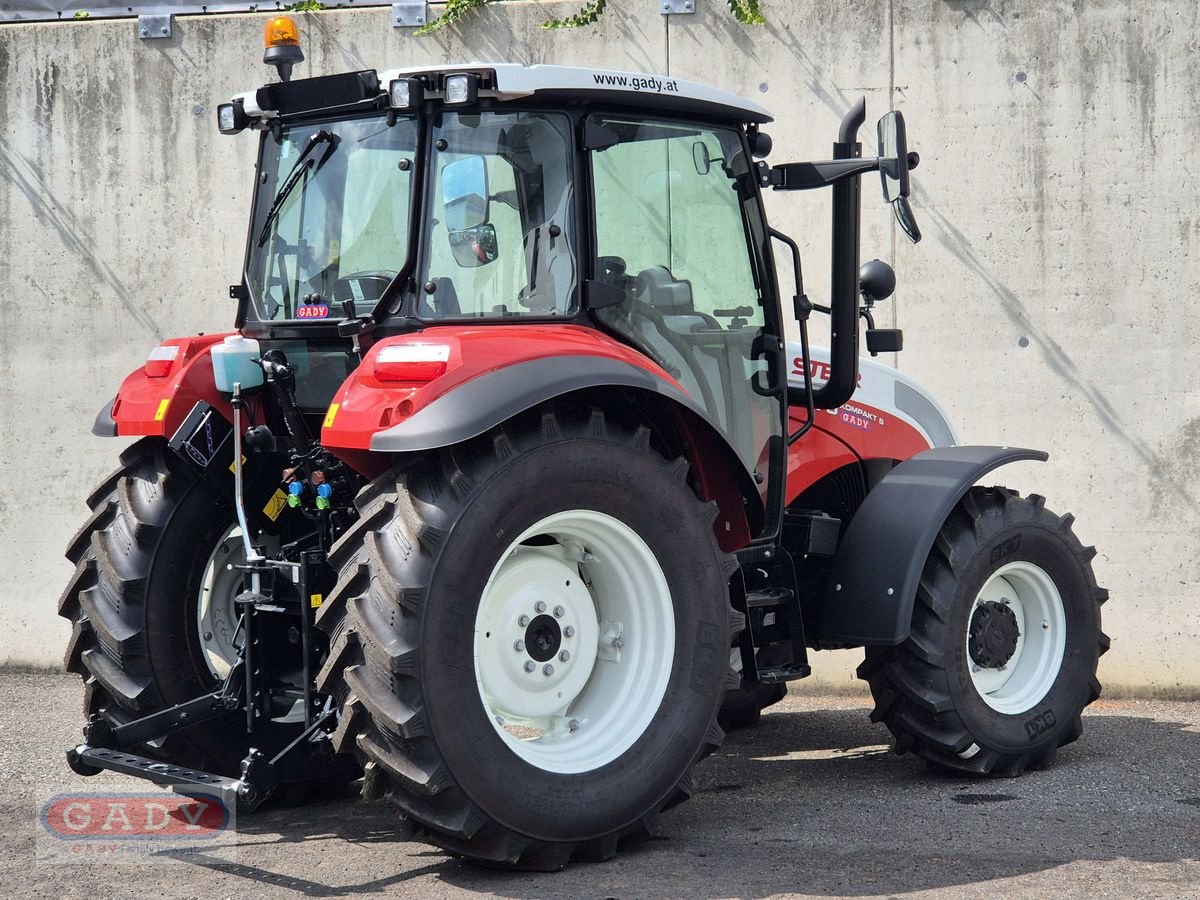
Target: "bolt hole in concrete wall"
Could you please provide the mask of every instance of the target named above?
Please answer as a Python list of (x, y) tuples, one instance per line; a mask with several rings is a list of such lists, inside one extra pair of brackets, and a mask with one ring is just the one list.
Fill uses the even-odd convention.
[[(900, 287), (877, 318), (906, 330), (906, 350), (891, 361), (924, 382), (947, 407), (965, 441), (1045, 447), (1051, 462), (1014, 467), (1002, 476), (1014, 488), (1046, 494), (1054, 510), (1075, 512), (1079, 535), (1099, 548), (1095, 570), (1114, 597), (1103, 611), (1114, 649), (1101, 664), (1105, 682), (1146, 693), (1188, 694), (1200, 687), (1200, 589), (1200, 492), (1193, 474), (1200, 459), (1200, 386), (1189, 360), (1200, 340), (1200, 308), (1176, 301), (1197, 283), (1192, 247), (1200, 241), (1197, 182), (1183, 175), (1200, 167), (1195, 129), (1200, 61), (1190, 42), (1200, 30), (1200, 7), (1182, 3), (1098, 0), (1080, 7), (1018, 2), (847, 3), (842, 0), (766, 4), (767, 26), (740, 27), (716, 0), (704, 0), (691, 15), (662, 16), (653, 2), (615, 0), (596, 26), (582, 32), (541, 31), (546, 16), (574, 12), (575, 3), (501, 3), (424, 40), (391, 26), (388, 8), (302, 14), (307, 59), (295, 75), (460, 59), (602, 65), (703, 80), (761, 100), (776, 112), (774, 161), (826, 157), (840, 116), (858, 96), (866, 96), (870, 121), (892, 106), (904, 111), (920, 162), (912, 200), (926, 237), (917, 247), (902, 240), (868, 182), (863, 209), (863, 254), (894, 262)], [(68, 633), (53, 607), (70, 573), (61, 551), (85, 515), (83, 497), (114, 464), (123, 441), (91, 437), (90, 422), (121, 381), (164, 336), (228, 329), (234, 314), (225, 286), (238, 280), (254, 155), (253, 136), (220, 137), (211, 118), (217, 102), (268, 79), (261, 59), (261, 15), (175, 17), (170, 39), (139, 40), (132, 20), (0, 26), (2, 273), (0, 364), (10, 394), (0, 408), (0, 451), (23, 488), (0, 495), (4, 627), (0, 662), (56, 666)], [(791, 194), (767, 198), (774, 224), (796, 235), (805, 251), (809, 295), (822, 300), (828, 285), (828, 197)], [(829, 682), (850, 685), (852, 653), (833, 663), (818, 653), (814, 664)]]

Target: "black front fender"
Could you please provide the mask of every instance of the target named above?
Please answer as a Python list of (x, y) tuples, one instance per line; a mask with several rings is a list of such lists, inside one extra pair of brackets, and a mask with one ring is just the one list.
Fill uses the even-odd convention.
[(1042, 451), (992, 446), (950, 446), (923, 451), (897, 466), (870, 492), (854, 516), (838, 548), (829, 581), (821, 601), (819, 645), (897, 645), (908, 637), (919, 580), (927, 557), (944, 522), (968, 489), (987, 473), (1003, 465), (1022, 460), (1046, 461), (1048, 454)]

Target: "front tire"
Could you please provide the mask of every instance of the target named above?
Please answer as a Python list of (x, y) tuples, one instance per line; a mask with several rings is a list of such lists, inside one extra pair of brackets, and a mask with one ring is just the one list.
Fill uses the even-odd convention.
[(715, 509), (701, 504), (685, 483), (686, 464), (669, 462), (650, 449), (648, 431), (625, 432), (594, 410), (589, 417), (551, 414), (396, 469), (368, 487), (360, 498), (361, 521), (332, 550), (342, 576), (318, 618), (334, 644), (319, 685), (342, 702), (343, 721), (334, 739), (339, 751), (355, 751), (364, 767), (368, 792), (388, 795), (424, 839), (460, 855), (495, 864), (544, 869), (562, 868), (573, 856), (608, 858), (625, 836), (652, 833), (658, 812), (689, 795), (691, 765), (721, 741), (714, 717), (728, 677), (728, 645), (742, 621), (728, 604), (727, 580), (736, 563), (716, 547), (711, 527)]
[(1109, 644), (1100, 627), (1100, 608), (1108, 593), (1097, 586), (1090, 563), (1096, 551), (1081, 544), (1071, 529), (1072, 517), (1052, 514), (1037, 495), (1025, 499), (1003, 488), (972, 488), (944, 524), (922, 572), (909, 638), (897, 647), (869, 647), (858, 675), (869, 682), (876, 704), (871, 720), (884, 722), (895, 737), (897, 752), (912, 751), (943, 768), (974, 774), (1018, 775), (1028, 767), (1044, 768), (1053, 761), (1058, 748), (1077, 739), (1082, 732), (1081, 710), (1100, 695), (1096, 663)]

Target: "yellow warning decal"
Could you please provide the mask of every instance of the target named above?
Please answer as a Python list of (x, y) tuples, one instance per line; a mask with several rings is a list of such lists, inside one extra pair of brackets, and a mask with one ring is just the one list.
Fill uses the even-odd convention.
[(171, 401), (171, 398), (165, 398), (161, 400), (154, 417), (154, 421), (159, 422), (163, 421)]
[(312, 594), (310, 597), (310, 602), (311, 608), (319, 608), (323, 602), (323, 594)]
[[(231, 463), (229, 467), (229, 471), (236, 474), (236, 463)], [(247, 457), (243, 456), (241, 457), (241, 461), (244, 466), (247, 461)]]
[(329, 407), (323, 423), (323, 427), (328, 428), (332, 426), (336, 417), (340, 404), (336, 403), (332, 403)]
[(281, 489), (277, 489), (268, 501), (266, 505), (263, 509), (263, 513), (272, 521), (276, 521), (282, 511), (287, 505), (287, 494)]

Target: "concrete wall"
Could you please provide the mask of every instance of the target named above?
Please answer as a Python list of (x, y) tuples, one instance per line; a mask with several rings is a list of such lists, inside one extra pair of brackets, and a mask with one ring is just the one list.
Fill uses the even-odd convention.
[[(1004, 477), (1014, 488), (1046, 494), (1052, 509), (1075, 512), (1080, 536), (1098, 547), (1097, 574), (1113, 595), (1103, 612), (1114, 647), (1101, 666), (1104, 681), (1151, 693), (1200, 690), (1200, 552), (1200, 492), (1190, 475), (1200, 458), (1200, 381), (1191, 362), (1200, 317), (1190, 295), (1198, 280), (1191, 247), (1200, 240), (1196, 141), (1200, 8), (1169, 0), (1093, 0), (1087, 3), (986, 0), (764, 0), (767, 28), (738, 27), (718, 0), (701, 0), (697, 15), (662, 18), (652, 0), (616, 0), (597, 27), (578, 32), (542, 32), (537, 23), (578, 3), (502, 4), (458, 28), (422, 40), (389, 26), (389, 10), (331, 11), (303, 16), (308, 60), (297, 75), (458, 59), (605, 65), (701, 79), (755, 98), (776, 111), (774, 160), (825, 157), (843, 110), (865, 94), (870, 121), (892, 106), (903, 110), (922, 165), (914, 176), (914, 204), (926, 241), (911, 247), (866, 191), (863, 253), (894, 261), (901, 287), (883, 315), (905, 329), (908, 347), (895, 361), (939, 395), (966, 441), (1045, 447), (1052, 461), (1012, 468)], [(0, 451), (9, 477), (0, 493), (1, 663), (54, 664), (68, 634), (53, 605), (70, 572), (61, 551), (84, 515), (82, 498), (115, 461), (122, 442), (90, 437), (91, 420), (125, 374), (164, 336), (228, 327), (234, 313), (225, 286), (238, 278), (252, 169), (252, 137), (222, 138), (214, 128), (214, 104), (266, 79), (259, 59), (262, 16), (177, 18), (171, 40), (139, 41), (131, 21), (0, 27), (0, 378), (9, 388), (0, 406)], [(770, 197), (773, 222), (801, 240), (810, 294), (819, 299), (827, 288), (827, 196)], [(819, 654), (815, 662), (826, 680), (849, 683), (850, 657)]]

